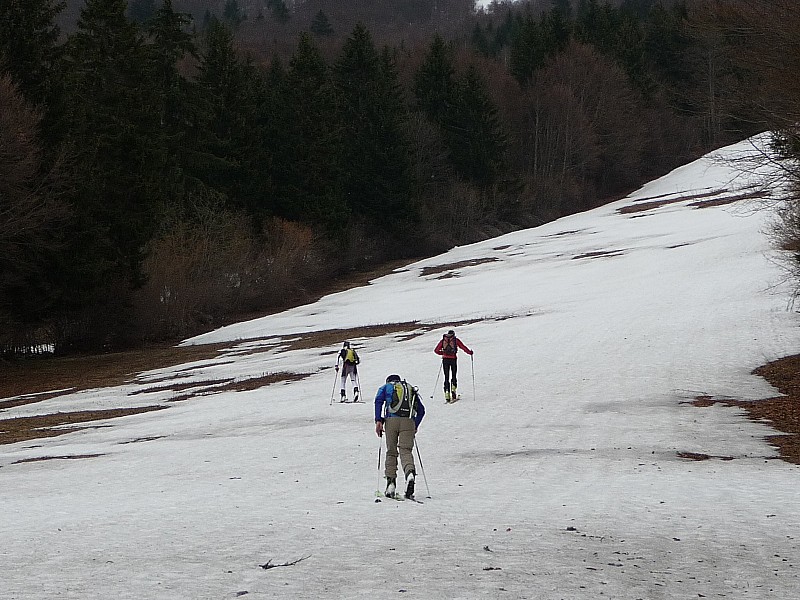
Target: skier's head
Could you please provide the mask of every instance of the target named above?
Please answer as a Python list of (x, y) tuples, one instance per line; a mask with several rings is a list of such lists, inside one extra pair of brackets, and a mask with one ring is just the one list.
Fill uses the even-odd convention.
[(343, 344), (343, 348), (349, 348), (350, 346), (350, 345), (349, 341), (344, 341)]
[(386, 379), (386, 383), (389, 383), (400, 382), (401, 380), (400, 376), (396, 374), (391, 374), (393, 375), (389, 375)]
[(451, 337), (455, 336), (455, 334), (454, 330), (450, 329), (452, 330), (447, 330), (449, 331), (445, 334), (447, 337)]

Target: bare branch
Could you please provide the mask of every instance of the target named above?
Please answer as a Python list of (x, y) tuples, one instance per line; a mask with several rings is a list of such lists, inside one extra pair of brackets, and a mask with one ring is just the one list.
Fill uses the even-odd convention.
[(271, 558), (266, 564), (259, 565), (261, 568), (266, 570), (279, 567), (291, 566), (295, 565), (304, 560), (308, 559), (312, 555), (308, 555), (295, 560), (282, 563), (278, 564), (273, 564)]

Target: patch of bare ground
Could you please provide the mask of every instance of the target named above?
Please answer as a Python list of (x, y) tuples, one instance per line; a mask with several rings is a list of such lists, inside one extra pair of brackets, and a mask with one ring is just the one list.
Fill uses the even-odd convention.
[(595, 258), (612, 257), (621, 256), (623, 253), (623, 251), (617, 250), (609, 250), (607, 251), (595, 251), (589, 252), (579, 255), (572, 257), (573, 260), (588, 258)]
[(734, 458), (730, 456), (714, 456), (702, 453), (688, 452), (678, 452), (677, 455), (681, 458), (689, 460), (701, 461), (706, 460), (713, 458), (720, 460), (729, 461), (734, 460)]
[[(331, 346), (330, 354), (337, 353), (343, 341), (349, 341), (360, 338), (367, 338), (395, 334), (407, 334), (406, 339), (412, 338), (438, 328), (446, 327), (450, 328), (479, 322), (484, 319), (471, 319), (439, 324), (423, 323), (414, 321), (382, 324), (344, 329), (334, 329), (312, 332), (293, 334), (282, 336), (287, 350), (311, 349)], [(256, 348), (253, 352), (259, 352)]]
[(727, 190), (721, 189), (707, 192), (661, 199), (657, 195), (654, 199), (647, 201), (637, 200), (636, 203), (619, 208), (617, 212), (621, 214), (627, 214), (641, 212), (659, 208), (671, 204), (715, 196), (725, 193)]
[(634, 204), (628, 205), (618, 209), (618, 213), (623, 214), (638, 213), (662, 207), (671, 204), (693, 200), (688, 206), (694, 208), (706, 208), (731, 204), (739, 201), (752, 199), (765, 198), (765, 190), (757, 189), (737, 194), (722, 195), (728, 191), (723, 189), (703, 193), (651, 201), (645, 202), (638, 201)]
[(560, 237), (572, 235), (581, 233), (587, 230), (583, 229), (578, 229), (576, 230), (569, 230), (563, 231), (548, 235), (548, 236), (545, 237)]
[(718, 198), (693, 202), (688, 205), (693, 208), (705, 208), (730, 204), (743, 200), (766, 198), (766, 194), (760, 190), (756, 190), (750, 192), (734, 195), (726, 196)]
[(103, 454), (87, 454), (83, 455), (71, 455), (49, 456), (39, 457), (26, 459), (22, 459), (11, 464), (18, 464), (34, 462), (38, 462), (52, 460), (67, 460), (80, 459), (93, 458), (103, 456)]
[(499, 261), (499, 259), (495, 257), (487, 257), (485, 258), (468, 260), (431, 267), (424, 267), (420, 275), (425, 276), (442, 273), (446, 274), (438, 279), (450, 278), (456, 275), (452, 272), (458, 269), (470, 266), (476, 266), (482, 264)]
[(195, 390), (191, 393), (177, 396), (168, 401), (173, 402), (187, 400), (199, 396), (220, 393), (227, 391), (239, 392), (253, 390), (275, 383), (282, 381), (295, 381), (307, 377), (307, 375), (294, 373), (281, 372), (239, 380), (231, 380), (223, 385), (216, 384)]
[(697, 397), (692, 404), (699, 407), (706, 407), (718, 403), (743, 408), (751, 419), (768, 422), (783, 434), (766, 437), (767, 442), (777, 447), (782, 459), (793, 464), (800, 464), (800, 355), (794, 355), (774, 361), (755, 369), (753, 373), (763, 377), (781, 392), (782, 396), (758, 401), (740, 401), (727, 399), (721, 400), (706, 396)]
[[(94, 421), (119, 417), (164, 409), (164, 406), (149, 406), (145, 407), (87, 411), (63, 412), (45, 415), (22, 417), (0, 420), (0, 444), (7, 444), (41, 438), (53, 437), (87, 428), (84, 424)], [(64, 425), (73, 425), (68, 428)]]

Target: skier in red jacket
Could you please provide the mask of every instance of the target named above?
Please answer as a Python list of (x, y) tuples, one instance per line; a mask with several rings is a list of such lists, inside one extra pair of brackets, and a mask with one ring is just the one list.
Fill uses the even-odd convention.
[(456, 337), (454, 330), (449, 330), (442, 338), (433, 351), (442, 357), (442, 364), (444, 375), (444, 392), (446, 403), (454, 402), (459, 398), (457, 392), (457, 351), (459, 347), (472, 357), (473, 351), (463, 344), (461, 340)]

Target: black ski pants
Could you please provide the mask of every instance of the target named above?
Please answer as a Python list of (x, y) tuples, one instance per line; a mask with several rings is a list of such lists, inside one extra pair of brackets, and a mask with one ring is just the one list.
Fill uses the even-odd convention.
[(450, 391), (451, 387), (457, 388), (457, 358), (443, 358), (442, 362), (444, 377), (444, 388), (445, 392)]

